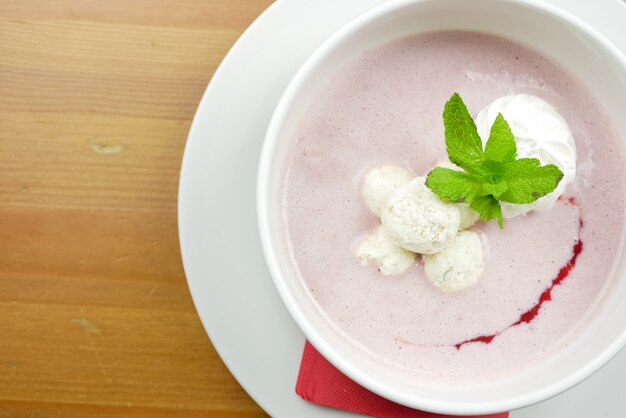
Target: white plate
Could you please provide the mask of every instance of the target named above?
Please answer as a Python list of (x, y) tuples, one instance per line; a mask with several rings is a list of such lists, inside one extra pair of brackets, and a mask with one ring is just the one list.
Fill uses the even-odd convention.
[[(198, 108), (188, 139), (181, 172), (179, 195), (179, 227), (182, 256), (189, 285), (200, 318), (215, 347), (230, 370), (248, 393), (273, 417), (343, 417), (355, 415), (316, 406), (301, 400), (294, 390), (304, 338), (291, 319), (274, 289), (263, 259), (257, 233), (255, 206), (255, 187), (258, 156), (266, 128), (275, 105), (291, 77), (305, 59), (325, 38), (350, 19), (377, 4), (382, 0), (279, 0), (256, 20), (231, 50), (214, 76)], [(622, 376), (626, 376), (626, 351), (623, 351), (598, 373), (571, 390), (550, 400), (512, 413), (510, 418), (549, 417), (553, 418), (624, 417), (625, 406)], [(621, 0), (550, 0), (555, 4), (586, 20), (626, 52), (626, 7)]]

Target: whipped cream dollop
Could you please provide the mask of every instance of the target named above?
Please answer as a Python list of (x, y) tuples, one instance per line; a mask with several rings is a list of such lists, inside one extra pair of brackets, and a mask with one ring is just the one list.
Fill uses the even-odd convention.
[(566, 122), (560, 114), (548, 103), (539, 97), (527, 94), (520, 94), (498, 98), (479, 112), (475, 122), (484, 146), (488, 139), (491, 127), (497, 116), (500, 112), (509, 125), (516, 141), (518, 158), (538, 158), (542, 164), (554, 164), (563, 172), (564, 176), (554, 191), (530, 204), (519, 204), (501, 203), (503, 218), (511, 218), (535, 209), (542, 210), (549, 209), (563, 192), (566, 186), (573, 181), (576, 174), (576, 148), (574, 139)]

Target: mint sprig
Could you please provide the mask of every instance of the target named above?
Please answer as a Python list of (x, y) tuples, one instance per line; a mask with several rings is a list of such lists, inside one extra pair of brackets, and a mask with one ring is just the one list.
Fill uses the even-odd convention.
[(489, 137), (483, 151), (482, 143), (475, 124), (461, 98), (456, 92), (445, 105), (443, 116), (445, 131), (445, 141), (449, 160), (465, 171), (461, 171), (440, 167), (434, 168), (427, 176), (426, 185), (443, 200), (457, 203), (466, 201), (480, 216), (484, 220), (496, 219), (502, 229), (503, 223), (500, 201), (518, 204), (528, 204), (553, 191), (564, 175), (558, 167), (551, 164), (542, 166), (537, 158), (517, 158), (517, 150), (515, 140), (509, 125), (502, 115), (498, 114), (491, 128)]

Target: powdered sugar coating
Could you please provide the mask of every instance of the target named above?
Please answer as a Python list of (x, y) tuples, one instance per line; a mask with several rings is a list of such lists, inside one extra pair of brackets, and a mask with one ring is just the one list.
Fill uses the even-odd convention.
[(462, 231), (458, 233), (450, 244), (437, 253), (423, 256), (424, 268), (426, 275), (435, 286), (443, 291), (448, 293), (461, 291), (470, 287), (476, 283), (483, 271), (484, 260), (482, 245), (479, 235), (473, 231)]
[(381, 223), (393, 241), (398, 245), (407, 250), (422, 254), (432, 254), (440, 251), (452, 242), (459, 228), (460, 222), (460, 214), (458, 209), (453, 205), (446, 204), (426, 186), (424, 177), (417, 177), (409, 183), (398, 188), (391, 196), (381, 215)]
[(357, 248), (356, 255), (364, 264), (375, 264), (383, 275), (387, 276), (400, 274), (406, 271), (415, 261), (415, 254), (400, 247), (391, 240), (383, 227), (379, 227), (373, 232), (366, 235)]
[(403, 168), (394, 166), (384, 165), (384, 166), (372, 168), (366, 174), (364, 178), (362, 194), (366, 205), (376, 216), (381, 216), (383, 210), (386, 206), (392, 194), (400, 187), (410, 182), (414, 177), (411, 172)]

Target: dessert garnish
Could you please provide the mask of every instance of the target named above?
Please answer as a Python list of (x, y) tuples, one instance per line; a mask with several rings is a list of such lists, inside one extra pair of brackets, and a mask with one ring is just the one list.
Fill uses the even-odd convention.
[(508, 123), (501, 114), (496, 117), (484, 148), (475, 124), (460, 96), (456, 92), (445, 105), (443, 116), (445, 131), (445, 142), (449, 160), (462, 171), (443, 167), (436, 167), (427, 175), (426, 186), (446, 202), (457, 203), (464, 202), (477, 212), (484, 221), (496, 219), (502, 229), (503, 223), (501, 202), (516, 204), (529, 204), (555, 190), (563, 176), (563, 172), (554, 164), (542, 165), (538, 158), (517, 158), (517, 147), (515, 138)]
[(467, 231), (479, 218), (478, 214), (466, 204), (453, 204), (444, 202), (425, 186), (425, 177), (416, 177), (407, 170), (392, 166), (382, 166), (371, 170), (365, 175), (362, 193), (367, 206), (374, 215), (381, 217), (381, 223), (375, 231), (369, 233), (362, 238), (356, 249), (356, 255), (363, 264), (375, 264), (382, 275), (393, 276), (401, 274), (415, 263), (416, 254), (421, 254), (425, 273), (430, 282), (444, 292), (457, 292), (472, 286), (483, 272), (483, 250), (479, 233), (472, 231)]
[(565, 174), (554, 191), (540, 198), (529, 204), (516, 204), (501, 202), (502, 218), (507, 219), (535, 210), (540, 211), (550, 209), (565, 191), (566, 186), (572, 182), (576, 175), (576, 166), (577, 156), (576, 143), (567, 123), (558, 111), (548, 102), (537, 96), (526, 94), (516, 94), (498, 98), (483, 108), (476, 117), (475, 121), (478, 132), (485, 145), (489, 137), (491, 128), (498, 114), (502, 114), (509, 125), (515, 138), (518, 157), (538, 158), (542, 164), (554, 164)]
[[(443, 113), (445, 140), (449, 161), (442, 162), (425, 177), (417, 177), (402, 167), (384, 166), (369, 170), (365, 175), (362, 192), (366, 207), (382, 220), (380, 226), (362, 239), (355, 252), (363, 264), (375, 264), (384, 276), (401, 274), (413, 265), (417, 254), (421, 255), (425, 274), (431, 283), (444, 292), (457, 292), (469, 288), (479, 279), (484, 267), (483, 245), (479, 233), (468, 229), (480, 218), (486, 221), (496, 219), (502, 229), (504, 220), (535, 209), (540, 210), (551, 207), (576, 174), (576, 147), (567, 123), (551, 105), (539, 97), (523, 94), (498, 98), (479, 112), (476, 126), (461, 98), (456, 92), (446, 104)], [(502, 113), (513, 122), (511, 127)]]

